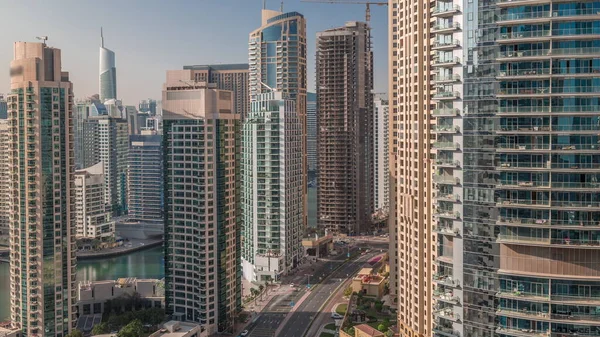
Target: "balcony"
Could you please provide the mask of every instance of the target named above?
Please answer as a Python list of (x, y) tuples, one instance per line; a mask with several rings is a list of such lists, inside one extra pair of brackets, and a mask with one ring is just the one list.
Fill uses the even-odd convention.
[(501, 243), (505, 243), (528, 244), (539, 244), (546, 245), (551, 243), (550, 238), (537, 237), (527, 236), (515, 235), (511, 235), (499, 234), (497, 238), (496, 242)]
[[(551, 14), (550, 11), (538, 11), (534, 12), (512, 13), (502, 14), (498, 15), (497, 24), (507, 23), (507, 21), (530, 21), (534, 20), (539, 21), (539, 19), (549, 19)], [(541, 20), (546, 21), (548, 20)]]
[(579, 151), (592, 150), (597, 151), (600, 147), (600, 145), (596, 144), (556, 144), (552, 145), (552, 150), (567, 151)]
[(504, 225), (522, 227), (546, 227), (550, 226), (549, 220), (545, 219), (523, 218), (512, 218), (498, 217), (496, 224), (499, 225)]
[(527, 337), (549, 336), (547, 331), (528, 329), (510, 328), (504, 327), (500, 327), (495, 330), (497, 334)]
[(436, 290), (435, 290), (433, 294), (433, 298), (439, 301), (456, 305), (460, 305), (460, 299), (458, 296), (454, 296), (452, 292)]
[(580, 239), (560, 238), (551, 238), (551, 245), (574, 246), (578, 246), (578, 248), (592, 248), (597, 249), (600, 245), (600, 240), (596, 239)]
[(459, 143), (451, 142), (434, 142), (433, 144), (433, 148), (439, 150), (455, 150), (460, 149), (460, 145)]
[(436, 159), (435, 165), (438, 167), (444, 167), (453, 168), (460, 167), (460, 161), (456, 160), (454, 161), (450, 159), (438, 159), (437, 161)]
[(527, 88), (500, 88), (497, 94), (498, 97), (507, 96), (527, 96), (546, 95), (550, 93), (550, 88), (546, 87), (531, 87)]
[(439, 284), (437, 285), (442, 285), (450, 287), (460, 287), (460, 284), (458, 280), (456, 280), (452, 279), (452, 275), (444, 274), (435, 274), (433, 277), (433, 282)]
[(498, 60), (505, 59), (510, 59), (519, 58), (530, 58), (534, 59), (541, 58), (549, 58), (551, 54), (555, 54), (553, 49), (552, 53), (549, 49), (536, 49), (534, 50), (508, 51), (500, 51), (498, 55)]
[(454, 39), (455, 40), (447, 41), (435, 41), (431, 49), (434, 50), (448, 50), (456, 48), (459, 48), (461, 44), (460, 40)]
[(432, 99), (437, 100), (452, 100), (460, 98), (460, 93), (457, 91), (453, 91), (455, 92), (439, 92), (435, 93), (432, 97)]
[(459, 202), (460, 200), (460, 195), (458, 194), (445, 194), (441, 193), (436, 196), (435, 199), (439, 201), (455, 202)]
[(440, 84), (451, 83), (460, 81), (461, 78), (459, 74), (450, 74), (452, 75), (444, 76), (437, 76), (434, 78), (434, 82), (438, 84)]
[(437, 117), (437, 116), (441, 117), (446, 116), (451, 117), (460, 115), (460, 110), (456, 108), (446, 108), (442, 109), (434, 109), (432, 113), (433, 115)]
[(443, 6), (436, 6), (433, 10), (432, 14), (430, 14), (434, 17), (447, 17), (451, 16), (460, 12), (460, 6), (458, 5), (445, 5)]
[(554, 200), (553, 199), (552, 204), (553, 207), (564, 208), (570, 209), (579, 208), (587, 210), (592, 210), (597, 211), (600, 207), (600, 202), (598, 201), (570, 201), (558, 200)]
[(533, 301), (548, 302), (549, 300), (549, 295), (547, 294), (534, 293), (521, 291), (517, 289), (501, 289), (497, 294), (496, 292), (496, 297), (504, 298), (517, 299), (525, 299), (529, 301)]
[(431, 130), (435, 133), (441, 133), (452, 134), (460, 132), (460, 126), (456, 125), (445, 125), (437, 124), (439, 125), (434, 125)]
[(456, 58), (440, 59), (434, 59), (433, 64), (434, 67), (452, 67), (460, 64), (461, 60), (459, 57), (454, 57)]
[(446, 308), (444, 309), (438, 310), (433, 313), (435, 317), (437, 317), (455, 322), (461, 321), (460, 320), (460, 315), (457, 315), (459, 314), (453, 312), (452, 308)]
[(498, 72), (498, 78), (524, 77), (529, 77), (527, 78), (536, 77), (547, 77), (551, 72), (550, 68), (533, 68), (529, 69), (515, 69), (507, 71), (502, 71), (502, 70)]
[(517, 144), (509, 143), (499, 143), (496, 150), (499, 152), (512, 151), (534, 150), (536, 151), (540, 150), (547, 151), (550, 149), (550, 144), (533, 144), (521, 143)]
[(551, 187), (554, 189), (578, 190), (585, 189), (591, 189), (596, 190), (600, 189), (600, 183), (596, 182), (552, 182)]
[(460, 212), (456, 211), (448, 210), (438, 210), (434, 212), (434, 216), (435, 216), (439, 218), (443, 218), (447, 219), (456, 220), (460, 218)]
[(498, 198), (497, 203), (497, 207), (526, 207), (545, 208), (550, 206), (549, 200), (543, 200), (521, 199), (510, 199)]
[(460, 232), (461, 231), (457, 228), (453, 228), (450, 226), (443, 226), (439, 225), (435, 227), (433, 231), (439, 234), (444, 235), (456, 237), (459, 236)]
[(521, 41), (530, 39), (541, 40), (546, 37), (549, 38), (551, 35), (551, 30), (534, 30), (532, 31), (524, 31), (514, 32), (500, 33), (498, 38), (498, 42), (513, 42), (516, 40)]
[[(550, 106), (511, 106), (509, 107), (499, 107), (498, 111), (498, 115), (537, 115), (541, 113), (545, 113), (550, 112)], [(552, 110), (554, 111), (554, 107)]]
[(454, 22), (451, 24), (446, 24), (442, 25), (434, 24), (431, 28), (431, 33), (448, 33), (460, 30), (461, 26), (459, 22)]
[(436, 183), (441, 184), (452, 185), (456, 185), (460, 184), (460, 178), (449, 175), (437, 175), (437, 174), (433, 176), (433, 181)]
[(506, 316), (522, 318), (542, 319), (547, 320), (550, 316), (549, 312), (531, 311), (525, 309), (521, 310), (517, 310), (510, 308), (500, 308), (496, 312), (496, 316)]
[(496, 131), (499, 133), (507, 133), (512, 134), (525, 133), (548, 132), (550, 131), (550, 125), (543, 126), (521, 125), (500, 125)]
[(535, 188), (535, 189), (542, 188), (549, 188), (550, 186), (549, 181), (520, 181), (504, 180), (500, 180), (497, 185), (499, 189), (510, 188), (524, 189)]
[(563, 303), (571, 303), (581, 305), (589, 304), (590, 305), (596, 305), (594, 306), (600, 305), (600, 297), (594, 296), (587, 296), (556, 294), (552, 294), (550, 299), (554, 302)]
[(459, 337), (461, 336), (460, 332), (456, 330), (451, 327), (448, 327), (440, 325), (437, 325), (432, 328), (434, 335), (435, 335), (447, 337)]

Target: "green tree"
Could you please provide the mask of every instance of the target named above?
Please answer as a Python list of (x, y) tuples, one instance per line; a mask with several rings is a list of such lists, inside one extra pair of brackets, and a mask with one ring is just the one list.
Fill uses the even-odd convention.
[(83, 333), (79, 330), (76, 329), (74, 330), (70, 333), (65, 336), (67, 337), (84, 337)]
[(376, 303), (375, 301), (375, 308), (377, 312), (381, 312), (383, 308), (383, 303), (381, 301), (377, 301)]
[(142, 335), (143, 330), (143, 326), (140, 320), (134, 320), (125, 326), (118, 332), (117, 336), (120, 337), (138, 337)]
[(347, 296), (348, 297), (352, 295), (353, 291), (352, 287), (348, 286), (350, 287), (347, 287), (344, 291), (344, 296)]
[(108, 324), (106, 322), (102, 322), (102, 323), (95, 325), (92, 330), (92, 335), (96, 335), (105, 334), (109, 333), (110, 331)]
[(382, 331), (380, 332), (385, 332), (387, 330), (387, 326), (386, 328), (385, 324), (382, 323), (378, 325), (377, 330)]
[(389, 330), (384, 333), (386, 337), (393, 337), (394, 333), (391, 331)]

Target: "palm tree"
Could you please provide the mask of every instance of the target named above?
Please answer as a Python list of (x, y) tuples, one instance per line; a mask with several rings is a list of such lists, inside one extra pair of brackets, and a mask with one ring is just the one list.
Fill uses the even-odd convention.
[(261, 302), (263, 299), (263, 291), (264, 287), (263, 285), (259, 285), (259, 290), (261, 297)]

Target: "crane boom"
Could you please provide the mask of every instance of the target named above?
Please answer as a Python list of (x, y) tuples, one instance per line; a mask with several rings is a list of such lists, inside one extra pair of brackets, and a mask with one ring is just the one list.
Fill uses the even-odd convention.
[(329, 0), (301, 0), (301, 2), (319, 3), (340, 4), (361, 4), (366, 5), (366, 21), (369, 25), (371, 17), (370, 6), (372, 5), (383, 6), (387, 6), (388, 2), (363, 1), (351, 0), (353, 1)]

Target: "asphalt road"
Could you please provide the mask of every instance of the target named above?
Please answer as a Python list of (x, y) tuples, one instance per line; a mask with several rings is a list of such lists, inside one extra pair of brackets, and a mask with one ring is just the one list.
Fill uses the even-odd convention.
[(311, 321), (314, 320), (319, 310), (328, 298), (342, 281), (353, 275), (360, 270), (364, 263), (378, 254), (381, 254), (378, 250), (361, 256), (357, 259), (348, 263), (330, 275), (332, 276), (316, 288), (292, 315), (278, 335), (289, 337), (302, 337), (308, 328)]

